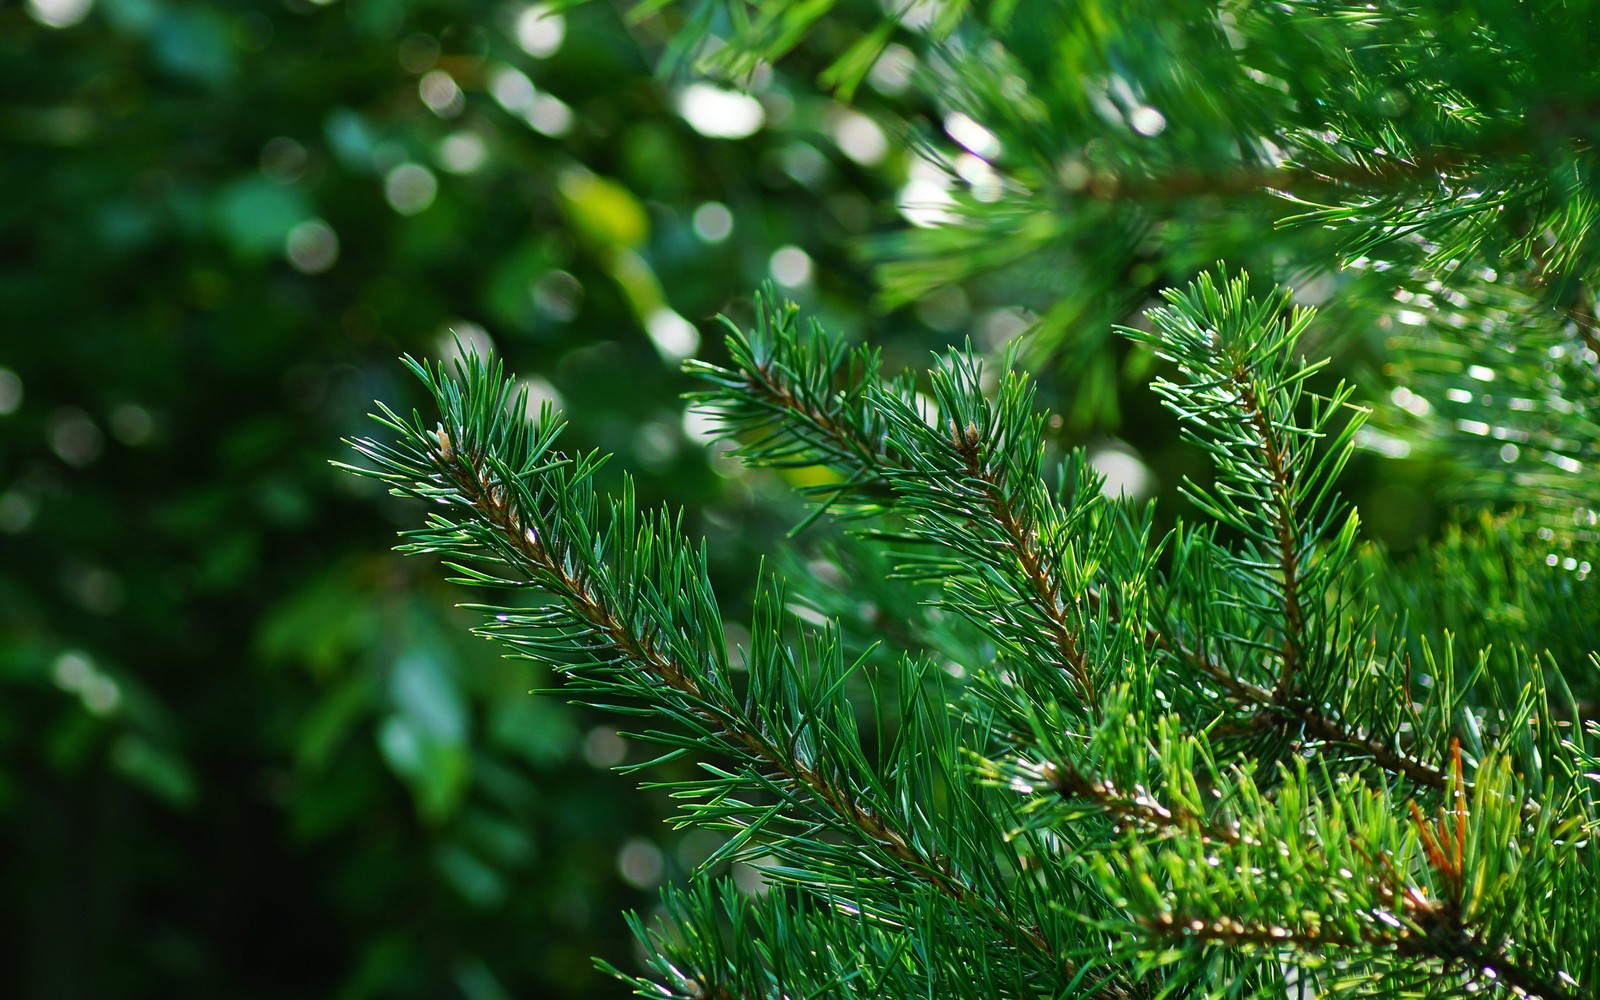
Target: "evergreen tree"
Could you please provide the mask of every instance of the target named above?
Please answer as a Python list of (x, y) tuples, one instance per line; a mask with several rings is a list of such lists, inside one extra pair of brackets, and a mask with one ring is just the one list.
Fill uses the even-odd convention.
[[(748, 464), (809, 472), (814, 513), (854, 529), (833, 559), (834, 594), (813, 579), (803, 622), (778, 573), (763, 575), (746, 643), (732, 643), (698, 543), (670, 512), (641, 513), (628, 483), (608, 499), (595, 484), (604, 456), (562, 452), (555, 413), (534, 419), (498, 364), (470, 358), (454, 371), (407, 359), (438, 403), (438, 415), (379, 413), (387, 438), (355, 442), (370, 474), (433, 506), (402, 548), (442, 556), (462, 583), (501, 593), (480, 630), (518, 656), (559, 664), (575, 696), (635, 716), (685, 824), (726, 837), (696, 883), (665, 895), (665, 924), (635, 923), (651, 958), (638, 992), (650, 997), (1525, 996), (1571, 1000), (1600, 992), (1599, 607), (1594, 572), (1600, 363), (1594, 328), (1597, 56), (1589, 5), (1500, 3), (1151, 3), (944, 4), (927, 25), (859, 23), (818, 3), (688, 4), (676, 51), (736, 76), (798, 44), (818, 25), (863, 33), (827, 80), (848, 93), (890, 41), (920, 47), (923, 85), (956, 144), (925, 134), (928, 156), (959, 177), (938, 223), (880, 244), (889, 303), (983, 275), (1046, 307), (1033, 334), (991, 357), (970, 347), (941, 354), (928, 372), (888, 373), (871, 347), (851, 347), (767, 292), (745, 327), (729, 323), (726, 363), (690, 362), (703, 406)], [(1112, 498), (1080, 449), (1058, 449), (1028, 370), (1079, 372), (1078, 391), (1129, 356), (1157, 364), (1152, 389), (1211, 467), (1186, 485), (1191, 511), (1177, 520)], [(1360, 447), (1448, 453), (1460, 522), (1405, 559), (1367, 541), (1338, 481)], [(1394, 328), (1383, 378), (1352, 387), (1307, 358)], [(758, 867), (768, 891), (749, 895), (717, 873), (727, 861)], [(1320, 282), (1324, 320), (1271, 285)], [(880, 607), (875, 623), (851, 620), (853, 597)]]

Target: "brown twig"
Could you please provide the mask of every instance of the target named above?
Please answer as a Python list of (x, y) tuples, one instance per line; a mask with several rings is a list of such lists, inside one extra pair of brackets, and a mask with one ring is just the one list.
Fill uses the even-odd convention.
[(1078, 688), (1085, 706), (1098, 718), (1101, 709), (1090, 664), (1079, 643), (1075, 626), (1061, 597), (1061, 585), (1040, 548), (1037, 530), (1026, 510), (1018, 511), (1005, 491), (1005, 484), (982, 454), (983, 437), (975, 426), (970, 424), (962, 430), (951, 425), (951, 443), (971, 478), (982, 484), (990, 515), (1001, 530), (1028, 584), (1028, 601), (1046, 622), (1059, 662)]
[(1136, 787), (1129, 793), (1118, 788), (1108, 779), (1085, 772), (1070, 762), (1059, 763), (1048, 761), (1039, 767), (1040, 775), (1057, 795), (1065, 799), (1077, 799), (1093, 802), (1114, 819), (1117, 825), (1149, 832), (1165, 831), (1182, 833), (1199, 832), (1202, 843), (1236, 844), (1241, 842), (1241, 833), (1233, 826), (1219, 826), (1209, 818), (1181, 806), (1168, 807), (1159, 802), (1144, 788)]
[(1300, 593), (1301, 586), (1299, 540), (1295, 537), (1293, 509), (1289, 494), (1290, 483), (1284, 454), (1267, 413), (1246, 370), (1234, 371), (1233, 379), (1246, 415), (1258, 438), (1258, 446), (1271, 481), (1269, 487), (1272, 498), (1272, 519), (1277, 538), (1279, 569), (1283, 590), (1280, 605), (1285, 621), (1281, 653), (1282, 665), (1273, 698), (1281, 704), (1288, 705), (1293, 697), (1293, 687), (1306, 642), (1304, 617)]

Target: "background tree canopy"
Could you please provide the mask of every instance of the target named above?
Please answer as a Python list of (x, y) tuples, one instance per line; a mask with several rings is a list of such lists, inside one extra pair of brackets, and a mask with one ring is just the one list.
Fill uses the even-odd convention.
[[(754, 510), (764, 487), (709, 459), (678, 395), (689, 383), (676, 370), (714, 314), (774, 274), (850, 329), (925, 344), (931, 327), (911, 311), (884, 320), (858, 311), (871, 288), (853, 241), (896, 222), (891, 198), (911, 159), (874, 118), (911, 109), (900, 74), (845, 109), (810, 83), (844, 37), (761, 77), (756, 99), (707, 82), (652, 75), (672, 27), (657, 17), (630, 26), (606, 3), (554, 14), (519, 4), (477, 2), (235, 3), (43, 0), (0, 10), (0, 174), (8, 194), (0, 202), (0, 552), (0, 917), (5, 993), (33, 997), (165, 995), (172, 988), (229, 996), (603, 995), (623, 988), (592, 970), (591, 955), (631, 962), (622, 908), (652, 906), (654, 891), (712, 848), (665, 838), (661, 812), (606, 769), (634, 753), (607, 720), (526, 691), (547, 682), (466, 636), (451, 596), (424, 568), (381, 553), (391, 537), (373, 511), (405, 512), (327, 465), (376, 399), (412, 392), (395, 357), (492, 345), (583, 422), (582, 441), (627, 456), (645, 495), (689, 508), (719, 539), (717, 565), (732, 568), (788, 522)], [(933, 322), (952, 331), (976, 308), (956, 298)]]
[[(1005, 29), (1009, 65), (963, 29), (961, 5), (885, 20), (883, 4), (843, 3), (808, 21), (781, 3), (766, 20), (735, 4), (533, 6), (475, 0), (232, 0), (32, 0), (0, 10), (0, 445), (0, 960), (8, 996), (596, 996), (628, 992), (590, 964), (637, 965), (622, 909), (644, 909), (718, 845), (662, 825), (670, 807), (609, 769), (650, 757), (602, 715), (528, 692), (552, 677), (472, 639), (435, 567), (380, 553), (416, 512), (328, 466), (339, 438), (363, 431), (371, 399), (423, 405), (394, 357), (494, 348), (524, 379), (534, 402), (558, 401), (573, 425), (567, 446), (611, 451), (636, 477), (641, 503), (684, 508), (723, 592), (749, 602), (754, 561), (803, 516), (790, 488), (822, 485), (811, 472), (745, 470), (685, 403), (684, 358), (726, 356), (713, 316), (752, 317), (751, 290), (770, 279), (838, 335), (878, 345), (895, 371), (953, 343), (997, 351), (1017, 338), (1052, 410), (1051, 448), (1087, 444), (1093, 465), (1135, 499), (1167, 494), (1206, 466), (1144, 389), (1156, 356), (1107, 332), (1219, 257), (1329, 304), (1313, 347), (1380, 398), (1385, 341), (1418, 325), (1395, 293), (1422, 294), (1388, 270), (1455, 247), (1409, 245), (1377, 267), (1337, 268), (1358, 254), (1323, 227), (1276, 225), (1306, 208), (1261, 185), (1250, 130), (1311, 132), (1274, 100), (1341, 83), (1295, 77), (1296, 53), (1242, 50), (1283, 86), (1235, 87), (1255, 119), (1206, 122), (1222, 104), (1183, 100), (1219, 51), (1161, 21), (1109, 16), (1100, 35), (1054, 14)], [(1344, 482), (1372, 539), (1404, 552), (1434, 529), (1451, 501), (1428, 485), (1458, 456), (1401, 440), (1409, 396), (1394, 395), (1395, 419), (1367, 437)], [(789, 551), (810, 578), (807, 605), (885, 634), (900, 593), (817, 523)], [(1404, 140), (1439, 124), (1406, 116), (1417, 99), (1399, 82), (1372, 93)], [(1291, 195), (1310, 203), (1338, 171), (1320, 162)], [(1539, 122), (1492, 140), (1541, 153)], [(1058, 91), (1021, 101), (1012, 79), (1053, 79)], [(1586, 242), (1545, 270), (1581, 272)], [(1217, 177), (1187, 168), (1221, 158), (1231, 171)], [(1529, 46), (1529, 66), (1571, 65)]]

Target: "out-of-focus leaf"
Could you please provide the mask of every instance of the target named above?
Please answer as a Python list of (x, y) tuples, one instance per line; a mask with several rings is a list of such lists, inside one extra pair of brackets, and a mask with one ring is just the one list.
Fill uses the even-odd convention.
[(151, 27), (150, 39), (159, 64), (175, 75), (215, 86), (226, 83), (238, 72), (229, 35), (229, 25), (222, 14), (207, 7), (186, 5), (171, 8), (163, 12)]
[(351, 108), (341, 107), (330, 112), (325, 120), (323, 130), (332, 151), (344, 167), (353, 171), (364, 172), (371, 169), (373, 154), (379, 140), (375, 131), (364, 116)]
[(525, 696), (503, 700), (492, 707), (489, 718), (489, 738), (498, 746), (514, 752), (536, 766), (550, 766), (567, 760), (576, 741), (577, 731), (568, 708), (550, 699)]
[(467, 733), (467, 712), (460, 692), (440, 659), (421, 649), (408, 649), (397, 659), (390, 676), (389, 691), (399, 711), (413, 728), (443, 743), (458, 744), (464, 741)]
[(378, 937), (367, 945), (353, 973), (338, 994), (338, 1000), (365, 1000), (372, 997), (391, 995), (404, 983), (415, 978), (418, 962), (418, 953), (410, 934), (392, 933)]
[(197, 799), (197, 790), (191, 770), (178, 755), (135, 735), (125, 735), (112, 745), (110, 755), (113, 766), (136, 784), (173, 806), (188, 807)]
[(453, 886), (472, 904), (480, 908), (491, 908), (499, 905), (504, 901), (507, 890), (504, 880), (491, 868), (470, 852), (456, 844), (446, 844), (440, 848), (436, 855), (436, 863)]
[(338, 685), (331, 694), (323, 698), (305, 718), (297, 743), (298, 759), (303, 766), (315, 770), (323, 768), (353, 727), (357, 725), (372, 700), (372, 684), (369, 678), (362, 676)]
[(148, 32), (156, 23), (162, 13), (162, 9), (155, 0), (103, 0), (98, 6), (117, 29), (127, 34), (142, 35)]
[(528, 239), (507, 252), (489, 268), (484, 295), (492, 318), (498, 323), (515, 330), (526, 330), (534, 323), (536, 300), (536, 281), (553, 267), (553, 258), (547, 242), (539, 239)]
[(319, 677), (330, 677), (342, 672), (360, 651), (371, 649), (375, 639), (382, 634), (382, 618), (370, 592), (358, 589), (347, 571), (342, 569), (304, 586), (269, 611), (264, 617), (256, 633), (257, 648), (269, 662), (293, 661), (303, 664)]
[(510, 1000), (511, 995), (492, 973), (484, 963), (478, 960), (468, 960), (461, 963), (457, 969), (456, 980), (467, 1000)]
[(649, 237), (649, 221), (641, 205), (628, 189), (615, 181), (584, 171), (573, 171), (562, 177), (560, 188), (571, 224), (578, 234), (599, 248), (638, 248)]
[(460, 743), (441, 739), (435, 734), (419, 727), (415, 721), (407, 716), (393, 715), (385, 720), (379, 731), (379, 745), (388, 764), (410, 787), (419, 814), (430, 822), (440, 822), (452, 815), (461, 804), (470, 776), (470, 763), (466, 748)]
[(527, 863), (535, 854), (534, 841), (527, 831), (520, 826), (481, 809), (471, 811), (464, 816), (460, 825), (460, 835), (463, 841), (475, 848), (479, 853), (500, 865), (515, 866)]
[(258, 258), (282, 252), (287, 236), (294, 227), (309, 218), (312, 213), (304, 194), (297, 188), (279, 185), (258, 176), (247, 176), (234, 181), (219, 193), (214, 204), (215, 223), (220, 233), (240, 255), (250, 258)]

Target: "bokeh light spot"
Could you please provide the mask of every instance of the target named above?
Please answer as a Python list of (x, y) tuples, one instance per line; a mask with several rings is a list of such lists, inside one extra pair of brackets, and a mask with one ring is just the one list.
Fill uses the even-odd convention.
[(966, 294), (959, 286), (951, 284), (935, 290), (921, 298), (914, 306), (914, 311), (919, 319), (933, 329), (946, 333), (955, 333), (971, 320), (970, 303)]
[(434, 37), (424, 33), (415, 33), (410, 35), (401, 42), (397, 54), (398, 60), (403, 69), (414, 74), (424, 73), (436, 64), (441, 52), (440, 42)]
[(65, 691), (76, 692), (94, 675), (94, 668), (88, 657), (80, 652), (70, 650), (58, 655), (53, 666), (53, 678), (58, 687)]
[(481, 324), (460, 319), (449, 322), (436, 338), (436, 352), (441, 362), (451, 367), (469, 357), (488, 359), (495, 351), (495, 344), (487, 331)]
[(646, 331), (653, 344), (665, 360), (676, 363), (693, 355), (700, 345), (700, 336), (693, 324), (672, 309), (662, 308), (651, 314), (646, 321)]
[(141, 445), (149, 441), (153, 434), (155, 426), (154, 417), (148, 409), (136, 404), (126, 403), (118, 406), (110, 413), (109, 425), (113, 436), (121, 443), (132, 446)]
[(99, 457), (103, 449), (104, 435), (84, 411), (71, 407), (59, 409), (52, 417), (47, 430), (47, 440), (52, 450), (61, 460), (69, 465), (80, 468), (89, 465)]
[(677, 103), (679, 113), (691, 127), (704, 136), (715, 138), (738, 139), (748, 137), (761, 129), (765, 122), (765, 112), (759, 100), (747, 94), (721, 88), (708, 83), (698, 82), (688, 86), (680, 93)]
[(813, 273), (813, 263), (808, 254), (797, 246), (787, 245), (780, 248), (773, 253), (769, 261), (769, 269), (775, 281), (784, 287), (795, 288), (810, 284)]
[(560, 138), (570, 131), (574, 118), (571, 108), (564, 102), (550, 94), (540, 92), (535, 95), (531, 106), (525, 113), (525, 118), (529, 125), (540, 133), (553, 138)]
[(82, 22), (89, 14), (93, 5), (93, 0), (27, 0), (27, 9), (30, 16), (39, 23), (52, 28), (67, 28)]
[(122, 700), (119, 684), (99, 670), (87, 655), (74, 649), (61, 653), (54, 662), (52, 672), (55, 683), (64, 691), (77, 694), (84, 706), (91, 714), (103, 716), (115, 710)]
[(31, 524), (38, 511), (39, 504), (36, 497), (14, 490), (0, 495), (0, 532), (15, 534), (25, 531)]
[(563, 400), (559, 393), (549, 381), (536, 376), (525, 376), (518, 379), (516, 385), (517, 392), (526, 393), (524, 411), (519, 415), (535, 420), (540, 419), (546, 406), (558, 412), (563, 406)]
[(0, 367), (0, 416), (8, 415), (19, 409), (23, 398), (23, 381), (12, 369)]
[(1142, 105), (1133, 109), (1128, 116), (1129, 123), (1135, 132), (1143, 136), (1152, 137), (1164, 131), (1167, 121), (1164, 115), (1156, 108), (1146, 105)]
[(683, 413), (682, 424), (685, 437), (691, 441), (701, 445), (708, 445), (719, 440), (726, 421), (725, 413), (715, 408), (699, 404), (689, 406)]
[(868, 83), (881, 93), (892, 96), (901, 94), (910, 86), (917, 64), (916, 57), (910, 50), (898, 43), (887, 46), (873, 65), (868, 75)]
[(573, 319), (581, 308), (585, 295), (583, 286), (576, 277), (567, 272), (558, 270), (545, 274), (535, 282), (532, 291), (535, 308), (543, 315), (558, 322), (567, 322)]
[(919, 227), (933, 227), (952, 220), (954, 216), (951, 210), (954, 200), (950, 193), (951, 177), (943, 169), (925, 160), (917, 159), (910, 168), (908, 182), (900, 189), (897, 199), (897, 209), (908, 222)]
[(888, 140), (883, 130), (874, 120), (859, 112), (848, 108), (836, 110), (827, 120), (827, 131), (841, 151), (854, 162), (868, 167), (875, 166), (883, 161), (889, 150)]
[(552, 11), (548, 4), (536, 4), (523, 10), (516, 20), (515, 35), (518, 44), (526, 53), (536, 58), (548, 58), (558, 51), (565, 37), (566, 29), (564, 16)]
[(618, 872), (627, 883), (639, 889), (651, 888), (660, 882), (664, 868), (663, 854), (656, 845), (642, 838), (633, 838), (626, 842), (618, 853), (617, 860)]
[(626, 759), (627, 749), (627, 741), (617, 730), (608, 726), (597, 726), (588, 733), (583, 741), (582, 752), (586, 762), (598, 769), (608, 769), (620, 764)]
[(460, 131), (445, 137), (439, 144), (437, 156), (440, 166), (448, 172), (456, 174), (468, 174), (480, 169), (487, 160), (488, 150), (484, 140), (474, 132)]
[(944, 130), (959, 144), (974, 154), (987, 160), (992, 160), (1002, 152), (1001, 142), (994, 133), (964, 113), (953, 112), (944, 118)]
[(312, 219), (294, 226), (286, 237), (285, 252), (290, 264), (297, 270), (306, 274), (321, 274), (331, 269), (338, 259), (340, 246), (337, 235), (327, 223), (319, 219)]
[(1124, 497), (1135, 502), (1149, 496), (1155, 480), (1148, 467), (1136, 455), (1120, 448), (1110, 447), (1099, 449), (1091, 453), (1088, 460), (1091, 467), (1104, 478), (1101, 488), (1102, 495), (1114, 498)]
[(505, 109), (514, 113), (525, 113), (532, 107), (537, 95), (537, 91), (529, 77), (517, 69), (506, 66), (501, 66), (492, 71), (489, 77), (489, 89), (491, 94)]
[(458, 116), (465, 108), (465, 98), (459, 86), (450, 74), (442, 70), (434, 69), (423, 75), (418, 84), (419, 97), (428, 108), (440, 117), (449, 118)]
[(410, 216), (422, 212), (431, 205), (437, 194), (437, 181), (432, 172), (417, 163), (405, 162), (394, 167), (385, 175), (384, 187), (385, 195), (391, 207), (400, 214)]
[(713, 201), (704, 203), (697, 207), (692, 216), (692, 226), (698, 238), (708, 243), (721, 243), (731, 235), (734, 223), (731, 211), (722, 203)]
[(263, 146), (259, 161), (262, 173), (270, 179), (281, 184), (289, 184), (299, 179), (308, 164), (308, 152), (301, 143), (289, 137), (279, 136), (270, 140)]

